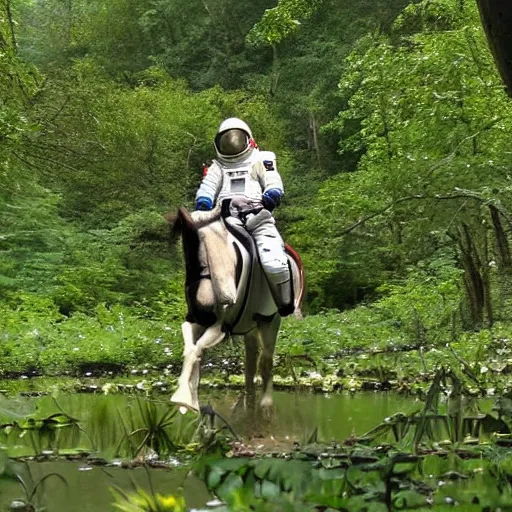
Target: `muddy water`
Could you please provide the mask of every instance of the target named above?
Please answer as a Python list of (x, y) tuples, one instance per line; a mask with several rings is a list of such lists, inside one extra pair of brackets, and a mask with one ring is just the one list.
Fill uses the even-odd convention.
[(229, 394), (213, 396), (208, 400), (229, 422), (237, 434), (254, 444), (264, 444), (269, 450), (273, 447), (287, 449), (296, 441), (303, 445), (318, 427), (318, 439), (327, 442), (334, 440), (342, 441), (353, 434), (362, 435), (387, 417), (399, 411), (406, 413), (420, 408), (420, 404), (413, 399), (392, 393), (359, 393), (352, 395), (348, 393), (327, 395), (299, 392), (295, 393), (281, 392), (274, 392), (275, 411), (269, 420), (264, 420), (258, 412), (254, 415), (244, 412), (237, 404), (236, 396)]
[[(420, 408), (421, 404), (412, 398), (392, 393), (380, 393), (334, 394), (329, 396), (304, 392), (274, 392), (275, 407), (271, 418), (264, 418), (258, 410), (253, 414), (245, 412), (238, 393), (224, 390), (216, 393), (202, 394), (201, 403), (210, 403), (214, 408), (244, 440), (261, 439), (271, 447), (276, 439), (286, 448), (292, 445), (293, 441), (304, 442), (318, 427), (318, 437), (323, 441), (342, 440), (353, 434), (362, 435), (385, 418), (399, 411), (406, 413)], [(86, 451), (97, 451), (106, 458), (112, 458), (125, 433), (144, 426), (143, 411), (145, 399), (121, 394), (106, 395), (100, 394), (62, 394), (55, 400), (48, 396), (35, 399), (0, 399), (0, 422), (8, 422), (10, 411), (19, 417), (35, 413), (39, 418), (62, 411), (78, 420), (83, 431), (60, 432), (57, 440), (38, 439), (35, 448), (28, 435), (21, 439), (14, 433), (8, 437), (9, 454), (16, 456), (33, 454), (35, 449), (63, 449), (80, 448)], [(182, 416), (178, 414), (175, 419), (177, 437), (184, 441), (192, 434), (196, 425), (195, 415), (189, 414)], [(168, 410), (168, 397), (163, 396), (154, 402), (160, 415)], [(217, 426), (223, 423), (216, 419)]]
[[(353, 396), (346, 394), (327, 396), (308, 393), (274, 392), (275, 408), (272, 418), (264, 420), (259, 413), (249, 414), (244, 411), (236, 393), (225, 391), (202, 396), (202, 403), (209, 402), (244, 440), (248, 444), (262, 451), (275, 451), (288, 450), (295, 441), (303, 445), (317, 427), (319, 440), (342, 440), (353, 434), (363, 434), (385, 418), (399, 411), (406, 413), (422, 405), (409, 398), (387, 393), (358, 393)], [(34, 450), (57, 449), (64, 451), (70, 449), (96, 450), (101, 457), (112, 458), (123, 439), (124, 433), (143, 426), (143, 400), (127, 395), (75, 395), (60, 395), (56, 402), (49, 397), (34, 399), (0, 400), (0, 420), (4, 421), (9, 411), (22, 416), (34, 412), (41, 417), (61, 410), (78, 419), (84, 431), (62, 429), (57, 438), (20, 436), (15, 431), (1, 441), (12, 456), (35, 454)], [(150, 483), (146, 471), (142, 469), (131, 470), (108, 467), (88, 466), (83, 462), (56, 461), (31, 464), (34, 482), (47, 473), (56, 472), (67, 478), (68, 490), (58, 479), (48, 478), (41, 493), (49, 512), (94, 511), (110, 511), (112, 499), (109, 488), (116, 485), (128, 490), (134, 481), (148, 490)], [(195, 478), (187, 477), (188, 468), (180, 466), (170, 470), (151, 470), (150, 479), (156, 493), (170, 494), (183, 486), (188, 506), (199, 507), (208, 502), (209, 496), (203, 484)], [(23, 497), (23, 491), (19, 484), (0, 480), (0, 510), (5, 510), (10, 500)], [(185, 439), (193, 432), (195, 424), (192, 416), (176, 417), (177, 438)], [(162, 398), (162, 403), (157, 406), (159, 415), (167, 410), (166, 398)]]

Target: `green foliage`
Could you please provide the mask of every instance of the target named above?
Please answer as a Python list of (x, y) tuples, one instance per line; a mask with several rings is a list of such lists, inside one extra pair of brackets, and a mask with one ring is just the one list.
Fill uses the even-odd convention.
[[(434, 377), (421, 410), (408, 414), (398, 413), (386, 419), (362, 437), (352, 436), (343, 443), (311, 444), (299, 447), (282, 459), (269, 457), (261, 459), (202, 459), (196, 465), (196, 472), (215, 493), (227, 503), (226, 510), (316, 510), (321, 507), (330, 507), (334, 510), (407, 510), (426, 509), (443, 510), (446, 504), (456, 502), (466, 510), (479, 510), (472, 505), (494, 508), (510, 506), (509, 457), (495, 444), (489, 443), (486, 435), (504, 427), (504, 422), (489, 415), (480, 414), (474, 399), (465, 387), (462, 374), (442, 368)], [(508, 434), (496, 437), (504, 443), (511, 441)], [(489, 418), (495, 422), (490, 427)]]
[[(331, 311), (312, 316), (299, 323), (290, 319), (284, 322), (278, 350), (290, 350), (292, 354), (329, 355), (344, 349), (363, 347), (367, 350), (373, 348), (393, 347), (410, 344), (441, 343), (449, 338), (452, 326), (451, 319), (459, 300), (458, 280), (460, 272), (454, 269), (450, 260), (446, 259), (412, 268), (407, 278), (394, 284), (388, 283), (385, 288), (381, 289), (382, 297), (368, 305), (359, 307), (341, 314)], [(302, 340), (298, 344), (297, 336)]]
[(3, 2), (0, 8), (0, 98), (2, 98), (2, 108), (0, 112), (0, 125), (1, 159), (0, 164), (3, 171), (1, 176), (2, 192), (4, 194), (7, 183), (14, 177), (6, 175), (7, 165), (6, 159), (10, 151), (18, 145), (23, 135), (37, 130), (37, 125), (29, 118), (28, 114), (30, 103), (39, 91), (42, 77), (34, 67), (20, 59), (17, 52), (17, 43), (15, 31), (16, 22), (13, 18), (12, 7), (9, 2)]
[[(488, 204), (497, 204), (504, 219), (508, 217), (509, 189), (507, 179), (501, 171), (506, 165), (503, 159), (509, 146), (510, 102), (504, 93), (485, 40), (476, 8), (473, 4), (449, 2), (422, 2), (407, 8), (394, 25), (391, 35), (370, 35), (362, 39), (346, 60), (339, 87), (339, 94), (347, 106), (323, 131), (338, 136), (340, 153), (345, 159), (356, 153), (361, 155), (356, 172), (341, 173), (323, 182), (316, 200), (293, 231), (294, 239), (307, 241), (309, 261), (322, 262), (320, 272), (313, 276), (313, 296), (320, 304), (327, 300), (322, 293), (324, 289), (332, 290), (333, 282), (346, 281), (345, 286), (366, 293), (395, 273), (403, 275), (408, 265), (442, 256), (435, 250), (450, 247), (456, 252), (459, 226), (464, 223), (479, 241), (492, 236), (489, 232), (476, 235), (485, 218)], [(326, 235), (327, 242), (312, 235), (314, 227)], [(339, 297), (329, 305), (343, 305)]]
[[(344, 511), (427, 510), (443, 510), (447, 503), (457, 502), (467, 510), (479, 510), (481, 506), (498, 507), (510, 504), (510, 489), (505, 477), (497, 479), (493, 475), (496, 466), (478, 458), (479, 450), (465, 450), (451, 457), (447, 452), (429, 455), (423, 459), (404, 451), (399, 451), (389, 446), (385, 454), (358, 445), (324, 453), (317, 464), (295, 460), (250, 460), (246, 459), (207, 461), (200, 465), (199, 472), (212, 490), (221, 495), (228, 505), (220, 510), (316, 510), (321, 507)], [(295, 453), (296, 458), (306, 453)]]
[(53, 477), (59, 480), (66, 486), (68, 485), (66, 480), (60, 473), (49, 473), (38, 479), (34, 478), (28, 462), (20, 463), (9, 460), (4, 451), (0, 455), (1, 460), (0, 467), (0, 479), (14, 480), (21, 485), (24, 493), (24, 498), (13, 501), (8, 510), (20, 510), (23, 512), (44, 512), (45, 508), (40, 505), (41, 500), (40, 498), (41, 490), (44, 486), (44, 482)]
[(281, 42), (296, 30), (300, 24), (301, 20), (311, 17), (321, 4), (322, 0), (279, 0), (278, 4), (275, 8), (266, 10), (261, 21), (257, 23), (247, 37), (249, 42), (255, 45), (261, 44), (274, 45)]
[(168, 324), (164, 321), (145, 319), (132, 311), (118, 306), (109, 309), (103, 305), (98, 306), (95, 316), (77, 313), (68, 319), (64, 319), (50, 300), (31, 295), (21, 298), (15, 311), (5, 305), (2, 310), (1, 330), (2, 342), (0, 346), (2, 362), (0, 370), (3, 375), (29, 373), (35, 369), (51, 374), (67, 371), (77, 371), (81, 368), (96, 364), (115, 364), (121, 369), (133, 365), (164, 365), (180, 359), (182, 350), (182, 342), (180, 335), (179, 324)]
[(142, 489), (137, 489), (137, 492), (127, 494), (120, 487), (111, 489), (115, 499), (114, 507), (124, 512), (183, 512), (186, 510), (184, 498), (171, 495), (165, 496), (160, 494), (150, 495)]
[[(201, 176), (201, 164), (213, 156), (211, 141), (221, 119), (234, 115), (249, 121), (262, 148), (276, 151), (287, 194), (277, 215), (280, 229), (303, 256), (307, 272), (309, 318), (300, 324), (285, 320), (278, 347), (283, 378), (298, 382), (312, 370), (339, 375), (321, 386), (359, 388), (363, 377), (406, 380), (410, 375), (430, 374), (445, 357), (457, 368), (466, 362), (473, 374), (499, 374), (508, 357), (495, 351), (510, 334), (510, 190), (508, 173), (512, 111), (485, 41), (475, 5), (454, 0), (404, 1), (289, 1), (252, 3), (232, 0), (155, 1), (53, 0), (46, 2), (3, 2), (0, 17), (0, 283), (1, 373), (35, 371), (51, 372), (74, 371), (90, 363), (161, 366), (181, 359), (181, 337), (178, 326), (185, 315), (182, 257), (178, 248), (168, 246), (162, 213), (191, 202)], [(339, 358), (350, 349), (360, 354), (348, 362)], [(219, 347), (221, 356), (233, 348)], [(441, 348), (449, 341), (454, 352)]]
[(51, 413), (42, 413), (39, 409), (26, 415), (22, 414), (23, 407), (19, 407), (20, 403), (16, 403), (17, 409), (13, 412), (11, 402), (3, 400), (0, 405), (0, 413), (2, 420), (0, 431), (3, 446), (19, 445), (24, 437), (29, 440), (34, 456), (41, 456), (44, 451), (59, 452), (61, 435), (66, 436), (76, 443), (80, 434), (79, 420), (70, 416), (61, 410), (58, 404), (53, 404)]
[(450, 258), (433, 260), (427, 265), (423, 262), (419, 262), (416, 267), (410, 268), (405, 282), (397, 284), (387, 283), (378, 290), (385, 296), (372, 305), (382, 317), (394, 321), (404, 334), (411, 340), (421, 343), (433, 342), (438, 343), (446, 339), (446, 331), (453, 326), (452, 321), (460, 300), (459, 284), (461, 271), (456, 268)]
[[(175, 423), (174, 418), (179, 411), (175, 408), (168, 408), (162, 412), (160, 408), (154, 403), (147, 400), (143, 401), (139, 399), (137, 403), (139, 413), (142, 420), (142, 426), (128, 431), (122, 439), (116, 452), (116, 455), (120, 452), (121, 446), (127, 442), (130, 444), (130, 450), (133, 458), (140, 456), (142, 450), (149, 449), (162, 456), (177, 450), (177, 446), (170, 437), (169, 428)], [(131, 422), (133, 428), (133, 419)]]

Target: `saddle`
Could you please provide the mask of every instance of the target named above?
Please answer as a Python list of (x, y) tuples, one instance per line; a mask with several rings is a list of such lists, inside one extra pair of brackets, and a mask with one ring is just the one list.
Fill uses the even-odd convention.
[[(232, 216), (229, 207), (230, 200), (225, 200), (222, 205), (221, 216), (228, 231), (242, 246), (247, 252), (249, 256), (249, 260), (247, 264), (249, 267), (247, 285), (243, 291), (243, 296), (242, 305), (236, 318), (232, 323), (231, 328), (236, 330), (245, 322), (244, 319), (249, 311), (250, 294), (254, 288), (254, 279), (260, 279), (264, 274), (259, 261), (259, 256), (255, 242), (253, 238), (243, 225), (240, 223), (238, 218)], [(285, 243), (285, 250), (288, 260), (288, 264), (290, 271), (292, 290), (292, 300), (295, 305), (301, 305), (304, 291), (304, 274), (302, 261), (298, 253), (289, 245)], [(241, 284), (242, 269), (241, 266), (243, 265), (239, 247), (234, 243), (240, 264), (236, 271), (236, 285), (238, 289)]]

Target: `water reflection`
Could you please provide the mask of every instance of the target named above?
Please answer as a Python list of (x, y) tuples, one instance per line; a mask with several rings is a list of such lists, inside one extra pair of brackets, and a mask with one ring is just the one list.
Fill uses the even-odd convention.
[[(222, 390), (222, 392), (204, 393), (201, 398), (202, 403), (210, 403), (229, 423), (237, 434), (246, 441), (259, 446), (259, 450), (290, 449), (294, 441), (303, 445), (317, 427), (319, 440), (328, 442), (332, 440), (342, 441), (353, 434), (362, 435), (384, 419), (399, 411), (407, 413), (421, 406), (412, 398), (392, 393), (358, 393), (354, 395), (347, 393), (328, 396), (304, 392), (274, 392), (275, 407), (270, 419), (265, 418), (259, 410), (249, 414), (244, 408), (238, 392)], [(101, 456), (108, 459), (115, 457), (120, 447), (122, 455), (129, 456), (129, 445), (126, 441), (126, 434), (144, 427), (144, 407), (149, 399), (119, 394), (110, 395), (62, 394), (57, 401), (50, 397), (11, 401), (6, 399), (0, 400), (0, 421), (7, 422), (7, 411), (35, 412), (40, 417), (61, 411), (79, 420), (80, 429), (61, 429), (52, 443), (44, 437), (34, 444), (32, 434), (20, 437), (19, 432), (13, 431), (1, 441), (7, 444), (11, 456), (34, 455), (34, 446), (43, 449), (80, 449), (84, 451), (96, 451)], [(183, 416), (178, 414), (173, 418), (172, 438), (182, 445), (190, 440), (197, 424), (197, 416), (190, 414)], [(164, 414), (171, 407), (166, 396), (162, 396), (153, 402), (159, 414)], [(138, 438), (133, 437), (135, 445)]]
[(408, 413), (419, 408), (421, 404), (412, 398), (392, 393), (358, 393), (354, 395), (347, 393), (337, 394), (329, 396), (305, 392), (274, 392), (275, 411), (270, 420), (266, 421), (258, 411), (254, 414), (245, 412), (241, 406), (236, 407), (237, 396), (232, 393), (212, 394), (203, 398), (210, 402), (229, 422), (239, 435), (250, 440), (269, 443), (269, 447), (289, 447), (296, 441), (303, 445), (317, 427), (319, 440), (328, 442), (332, 440), (342, 441), (353, 434), (362, 435), (384, 419), (398, 412)]
[[(265, 419), (258, 410), (250, 414), (243, 409), (237, 392), (224, 391), (202, 394), (202, 403), (210, 403), (232, 426), (235, 431), (249, 444), (261, 451), (289, 450), (295, 441), (303, 444), (317, 427), (320, 441), (342, 440), (353, 434), (363, 434), (385, 418), (399, 411), (407, 413), (421, 405), (413, 399), (390, 393), (376, 393), (340, 394), (329, 396), (304, 392), (274, 392), (275, 410), (271, 419)], [(32, 399), (0, 400), (0, 421), (13, 412), (18, 420), (28, 413), (44, 416), (60, 410), (79, 420), (83, 431), (62, 429), (54, 441), (62, 454), (68, 449), (98, 450), (105, 458), (111, 458), (128, 430), (139, 428), (141, 424), (141, 403), (143, 398), (118, 394), (111, 395), (63, 394), (55, 401), (50, 397)], [(115, 485), (127, 489), (135, 483), (149, 490), (148, 475), (144, 469), (132, 470), (86, 466), (84, 462), (53, 461), (31, 464), (35, 480), (50, 472), (56, 472), (65, 477), (69, 485), (68, 491), (57, 479), (48, 479), (41, 491), (50, 510), (57, 512), (81, 511), (87, 512), (112, 510), (110, 488)], [(183, 486), (188, 505), (192, 507), (201, 507), (208, 501), (209, 495), (204, 485), (193, 477), (185, 478), (190, 469), (182, 466), (169, 470), (151, 470), (151, 479), (155, 492), (172, 493)], [(3, 439), (11, 455), (34, 455), (34, 445), (14, 431)], [(19, 484), (0, 480), (0, 509), (5, 509), (12, 500), (23, 496)], [(195, 424), (195, 417), (176, 415), (176, 429), (185, 439)], [(166, 396), (161, 396), (156, 404), (163, 412), (171, 407)]]
[[(58, 473), (66, 479), (68, 487), (64, 486), (59, 480), (50, 478), (45, 481), (38, 492), (39, 506), (45, 505), (50, 512), (107, 512), (115, 509), (111, 506), (113, 499), (110, 489), (114, 485), (131, 492), (135, 484), (150, 492), (150, 485), (156, 493), (170, 494), (182, 488), (189, 507), (200, 508), (212, 497), (203, 483), (196, 478), (187, 475), (189, 469), (159, 470), (151, 470), (149, 478), (147, 472), (141, 468), (133, 470), (93, 467), (87, 471), (81, 471), (83, 463), (75, 463), (58, 461), (43, 463), (31, 463), (31, 470), (35, 481), (50, 473)], [(14, 500), (24, 496), (21, 486), (11, 481), (5, 480), (0, 480), (0, 510), (8, 510), (8, 505)]]

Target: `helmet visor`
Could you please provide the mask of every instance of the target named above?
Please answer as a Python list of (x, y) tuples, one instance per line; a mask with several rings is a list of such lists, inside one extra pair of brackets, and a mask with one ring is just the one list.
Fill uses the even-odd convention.
[(249, 143), (249, 137), (247, 133), (240, 129), (232, 129), (221, 133), (217, 136), (216, 141), (217, 148), (220, 154), (226, 156), (235, 156), (241, 154), (247, 147)]

